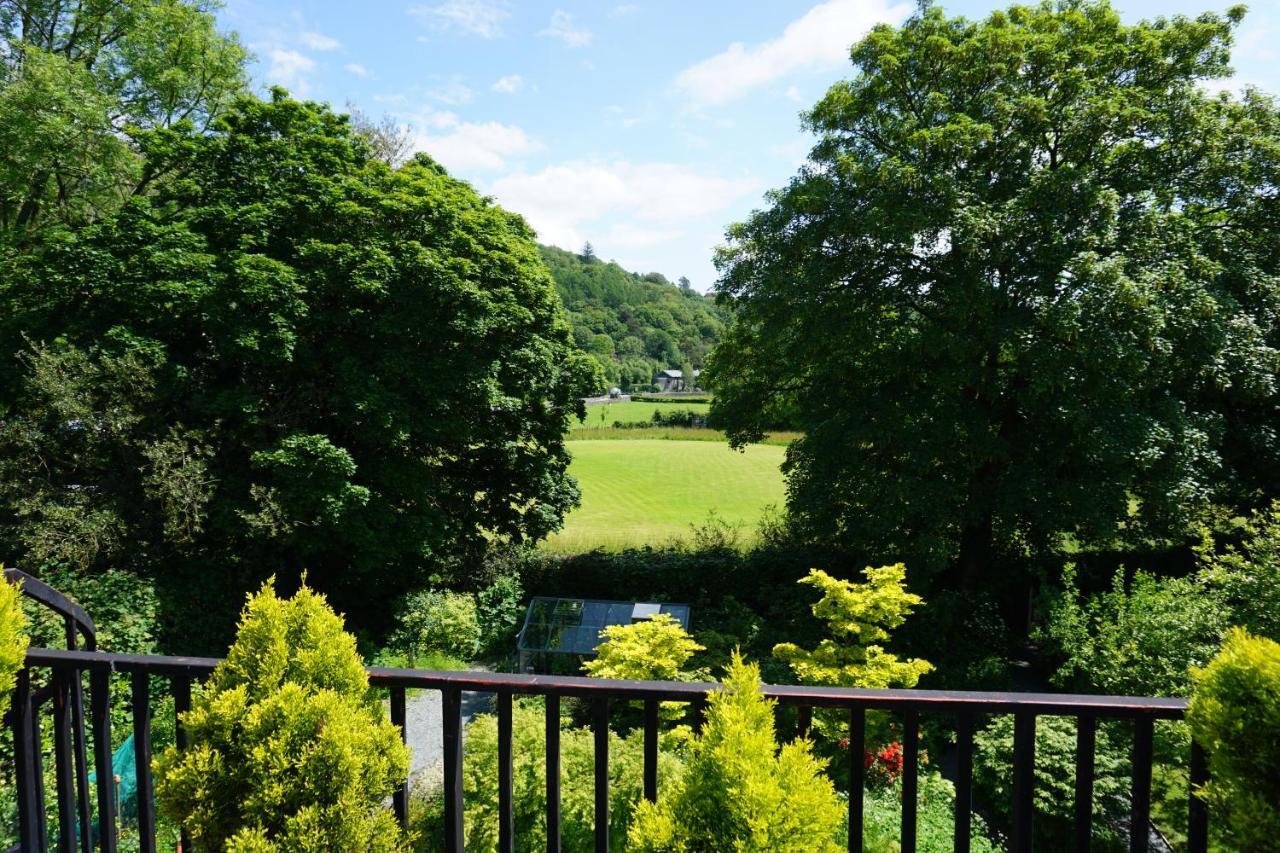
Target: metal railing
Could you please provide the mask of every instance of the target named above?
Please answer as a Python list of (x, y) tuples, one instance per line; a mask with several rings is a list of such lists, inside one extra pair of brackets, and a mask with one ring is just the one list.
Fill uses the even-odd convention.
[[(1068, 716), (1078, 721), (1074, 818), (1076, 849), (1089, 850), (1093, 827), (1093, 774), (1097, 725), (1102, 719), (1133, 722), (1130, 850), (1147, 851), (1155, 721), (1182, 719), (1186, 700), (1082, 695), (862, 689), (765, 685), (763, 694), (795, 709), (800, 731), (808, 731), (814, 709), (844, 709), (849, 719), (849, 850), (862, 849), (866, 712), (887, 711), (902, 720), (903, 746), (901, 850), (912, 851), (916, 845), (920, 716), (954, 719), (957, 729), (954, 844), (957, 851), (970, 850), (975, 729), (981, 717), (1012, 714), (1014, 721), (1011, 851), (1031, 850), (1036, 718), (1042, 716)], [(218, 663), (217, 659), (112, 654), (75, 650), (31, 649), (17, 682), (10, 719), (15, 738), (20, 837), (24, 851), (46, 850), (48, 846), (40, 739), (42, 705), (51, 698), (59, 850), (114, 851), (118, 845), (112, 773), (110, 692), (113, 673), (130, 678), (138, 792), (138, 830), (142, 852), (156, 850), (151, 758), (151, 678), (167, 679), (179, 714), (190, 707), (192, 683), (206, 678)], [(643, 796), (655, 801), (658, 790), (659, 702), (691, 704), (697, 720), (714, 685), (474, 672), (451, 672), (373, 667), (368, 670), (371, 684), (389, 692), (391, 718), (405, 736), (406, 689), (439, 690), (443, 708), (444, 849), (463, 850), (463, 692), (494, 694), (498, 733), (499, 850), (514, 851), (512, 708), (515, 695), (546, 698), (546, 825), (549, 851), (560, 850), (560, 705), (569, 696), (588, 703), (594, 737), (595, 847), (609, 849), (609, 724), (611, 703), (643, 703)], [(83, 759), (85, 736), (74, 699), (86, 674), (90, 683), (91, 729), (96, 777), (96, 824), (90, 832), (89, 784)], [(1186, 816), (1190, 851), (1207, 850), (1207, 810), (1192, 796)], [(1192, 786), (1207, 780), (1204, 755), (1194, 744), (1188, 757)], [(408, 822), (408, 781), (394, 793), (392, 806), (399, 821)], [(33, 671), (49, 672), (48, 687), (33, 691)], [(186, 745), (179, 726), (176, 742)]]

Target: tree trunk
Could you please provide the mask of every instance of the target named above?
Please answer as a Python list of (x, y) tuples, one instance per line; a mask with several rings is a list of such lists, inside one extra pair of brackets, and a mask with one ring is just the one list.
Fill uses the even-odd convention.
[(960, 589), (965, 590), (976, 589), (984, 575), (990, 568), (994, 559), (994, 534), (993, 515), (989, 510), (965, 527), (961, 533), (959, 549), (956, 564), (956, 573)]

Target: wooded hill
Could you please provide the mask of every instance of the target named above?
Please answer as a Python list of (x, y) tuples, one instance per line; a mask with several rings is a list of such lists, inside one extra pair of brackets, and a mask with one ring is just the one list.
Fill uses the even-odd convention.
[(637, 273), (597, 258), (587, 245), (580, 254), (549, 246), (540, 246), (542, 257), (549, 268), (570, 319), (577, 344), (603, 366), (608, 387), (618, 386), (625, 391), (644, 390), (651, 384), (655, 370), (667, 368), (699, 368), (727, 325), (728, 315), (709, 298), (693, 289), (686, 278), (674, 284), (659, 272)]

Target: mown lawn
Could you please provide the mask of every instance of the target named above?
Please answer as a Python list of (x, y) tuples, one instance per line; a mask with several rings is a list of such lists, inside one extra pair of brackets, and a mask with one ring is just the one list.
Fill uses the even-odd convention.
[(669, 414), (679, 411), (691, 411), (701, 414), (707, 414), (711, 404), (703, 402), (676, 402), (662, 403), (625, 401), (610, 403), (594, 404), (586, 406), (586, 417), (581, 423), (573, 424), (574, 428), (611, 428), (615, 421), (624, 423), (651, 422), (654, 410)]
[(751, 445), (743, 452), (732, 451), (721, 442), (646, 439), (627, 441), (601, 440), (575, 440), (567, 443), (573, 458), (570, 469), (583, 491), (582, 505), (568, 516), (564, 530), (547, 541), (546, 548), (564, 552), (580, 552), (596, 548), (617, 549), (630, 546), (661, 545), (689, 537), (691, 525), (705, 523), (712, 512), (728, 523), (742, 525), (744, 540), (750, 539), (765, 507), (784, 504), (784, 486), (780, 468), (786, 448), (774, 445)]

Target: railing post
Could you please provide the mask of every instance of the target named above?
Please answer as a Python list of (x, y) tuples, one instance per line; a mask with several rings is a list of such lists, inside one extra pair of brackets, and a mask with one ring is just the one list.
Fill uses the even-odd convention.
[[(171, 690), (174, 700), (175, 722), (175, 741), (179, 750), (186, 750), (189, 741), (188, 734), (180, 718), (191, 709), (191, 680), (183, 676), (174, 676), (170, 682)], [(190, 837), (185, 827), (180, 827), (180, 844), (183, 851), (189, 851), (191, 847)]]
[(443, 688), (442, 693), (442, 712), (445, 814), (445, 853), (462, 853), (464, 841), (463, 817), (464, 811), (462, 765), (462, 738), (461, 691), (457, 688)]
[(1092, 848), (1093, 794), (1097, 720), (1091, 716), (1079, 716), (1077, 720), (1077, 734), (1075, 780), (1074, 826), (1075, 834), (1075, 850), (1087, 853)]
[(809, 737), (812, 724), (812, 707), (805, 705), (797, 706), (797, 736), (801, 738), (805, 738)]
[(76, 796), (74, 778), (74, 764), (71, 728), (72, 716), (70, 704), (70, 670), (58, 667), (52, 674), (54, 726), (55, 779), (58, 820), (58, 850), (62, 853), (74, 853), (77, 836)]
[(156, 827), (153, 782), (151, 770), (152, 753), (150, 707), (150, 683), (149, 672), (137, 671), (132, 674), (132, 706), (137, 790), (139, 850), (143, 853), (156, 853)]
[(967, 712), (962, 712), (957, 719), (957, 730), (956, 743), (957, 753), (954, 838), (953, 845), (955, 853), (969, 853), (971, 846), (971, 837), (972, 785), (974, 720), (973, 715)]
[(1135, 720), (1132, 760), (1133, 777), (1132, 790), (1132, 807), (1130, 831), (1130, 853), (1145, 853), (1149, 850), (1151, 789), (1153, 754), (1153, 720), (1148, 717)]
[[(389, 693), (390, 717), (392, 724), (398, 727), (402, 743), (407, 743), (406, 712), (406, 690), (402, 687), (391, 687)], [(401, 827), (408, 828), (409, 779), (407, 774), (404, 782), (395, 789), (392, 796), (393, 811)]]
[(657, 779), (659, 702), (655, 699), (646, 699), (644, 705), (644, 744), (643, 795), (645, 799), (651, 802), (657, 802)]
[(560, 809), (561, 805), (560, 788), (560, 696), (553, 693), (546, 695), (545, 742), (546, 828), (548, 853), (560, 853), (561, 848)]
[(609, 775), (609, 701), (607, 697), (594, 699), (592, 725), (594, 736), (595, 850), (599, 853), (608, 853), (610, 842)]
[(1032, 848), (1035, 774), (1034, 776), (1036, 718), (1035, 714), (1023, 711), (1015, 713), (1013, 777), (1012, 829), (1011, 850), (1015, 853), (1030, 853)]
[(18, 827), (19, 837), (24, 853), (32, 853), (43, 849), (44, 845), (39, 832), (38, 812), (42, 809), (36, 779), (35, 768), (41, 757), (39, 745), (34, 736), (33, 707), (31, 697), (30, 671), (26, 667), (17, 673), (12, 701), (12, 720), (14, 739), (18, 809)]
[(91, 708), (94, 730), (94, 757), (97, 791), (99, 849), (104, 853), (115, 853), (117, 846), (115, 819), (115, 799), (110, 710), (110, 673), (102, 670), (94, 670), (90, 675)]
[(903, 769), (901, 849), (904, 853), (915, 853), (917, 840), (918, 782), (918, 744), (919, 726), (918, 713), (912, 709), (904, 713), (903, 752), (904, 760)]
[(499, 853), (514, 853), (515, 847), (513, 807), (513, 758), (512, 753), (513, 729), (513, 701), (512, 692), (503, 690), (497, 693), (498, 752), (499, 836)]
[(1188, 834), (1188, 853), (1205, 853), (1208, 849), (1208, 806), (1197, 794), (1196, 790), (1209, 781), (1209, 774), (1206, 754), (1202, 747), (1193, 740), (1191, 746), (1189, 773)]
[(861, 706), (854, 706), (850, 711), (849, 745), (850, 773), (849, 783), (848, 848), (851, 853), (860, 853), (863, 849), (865, 751), (865, 709)]

